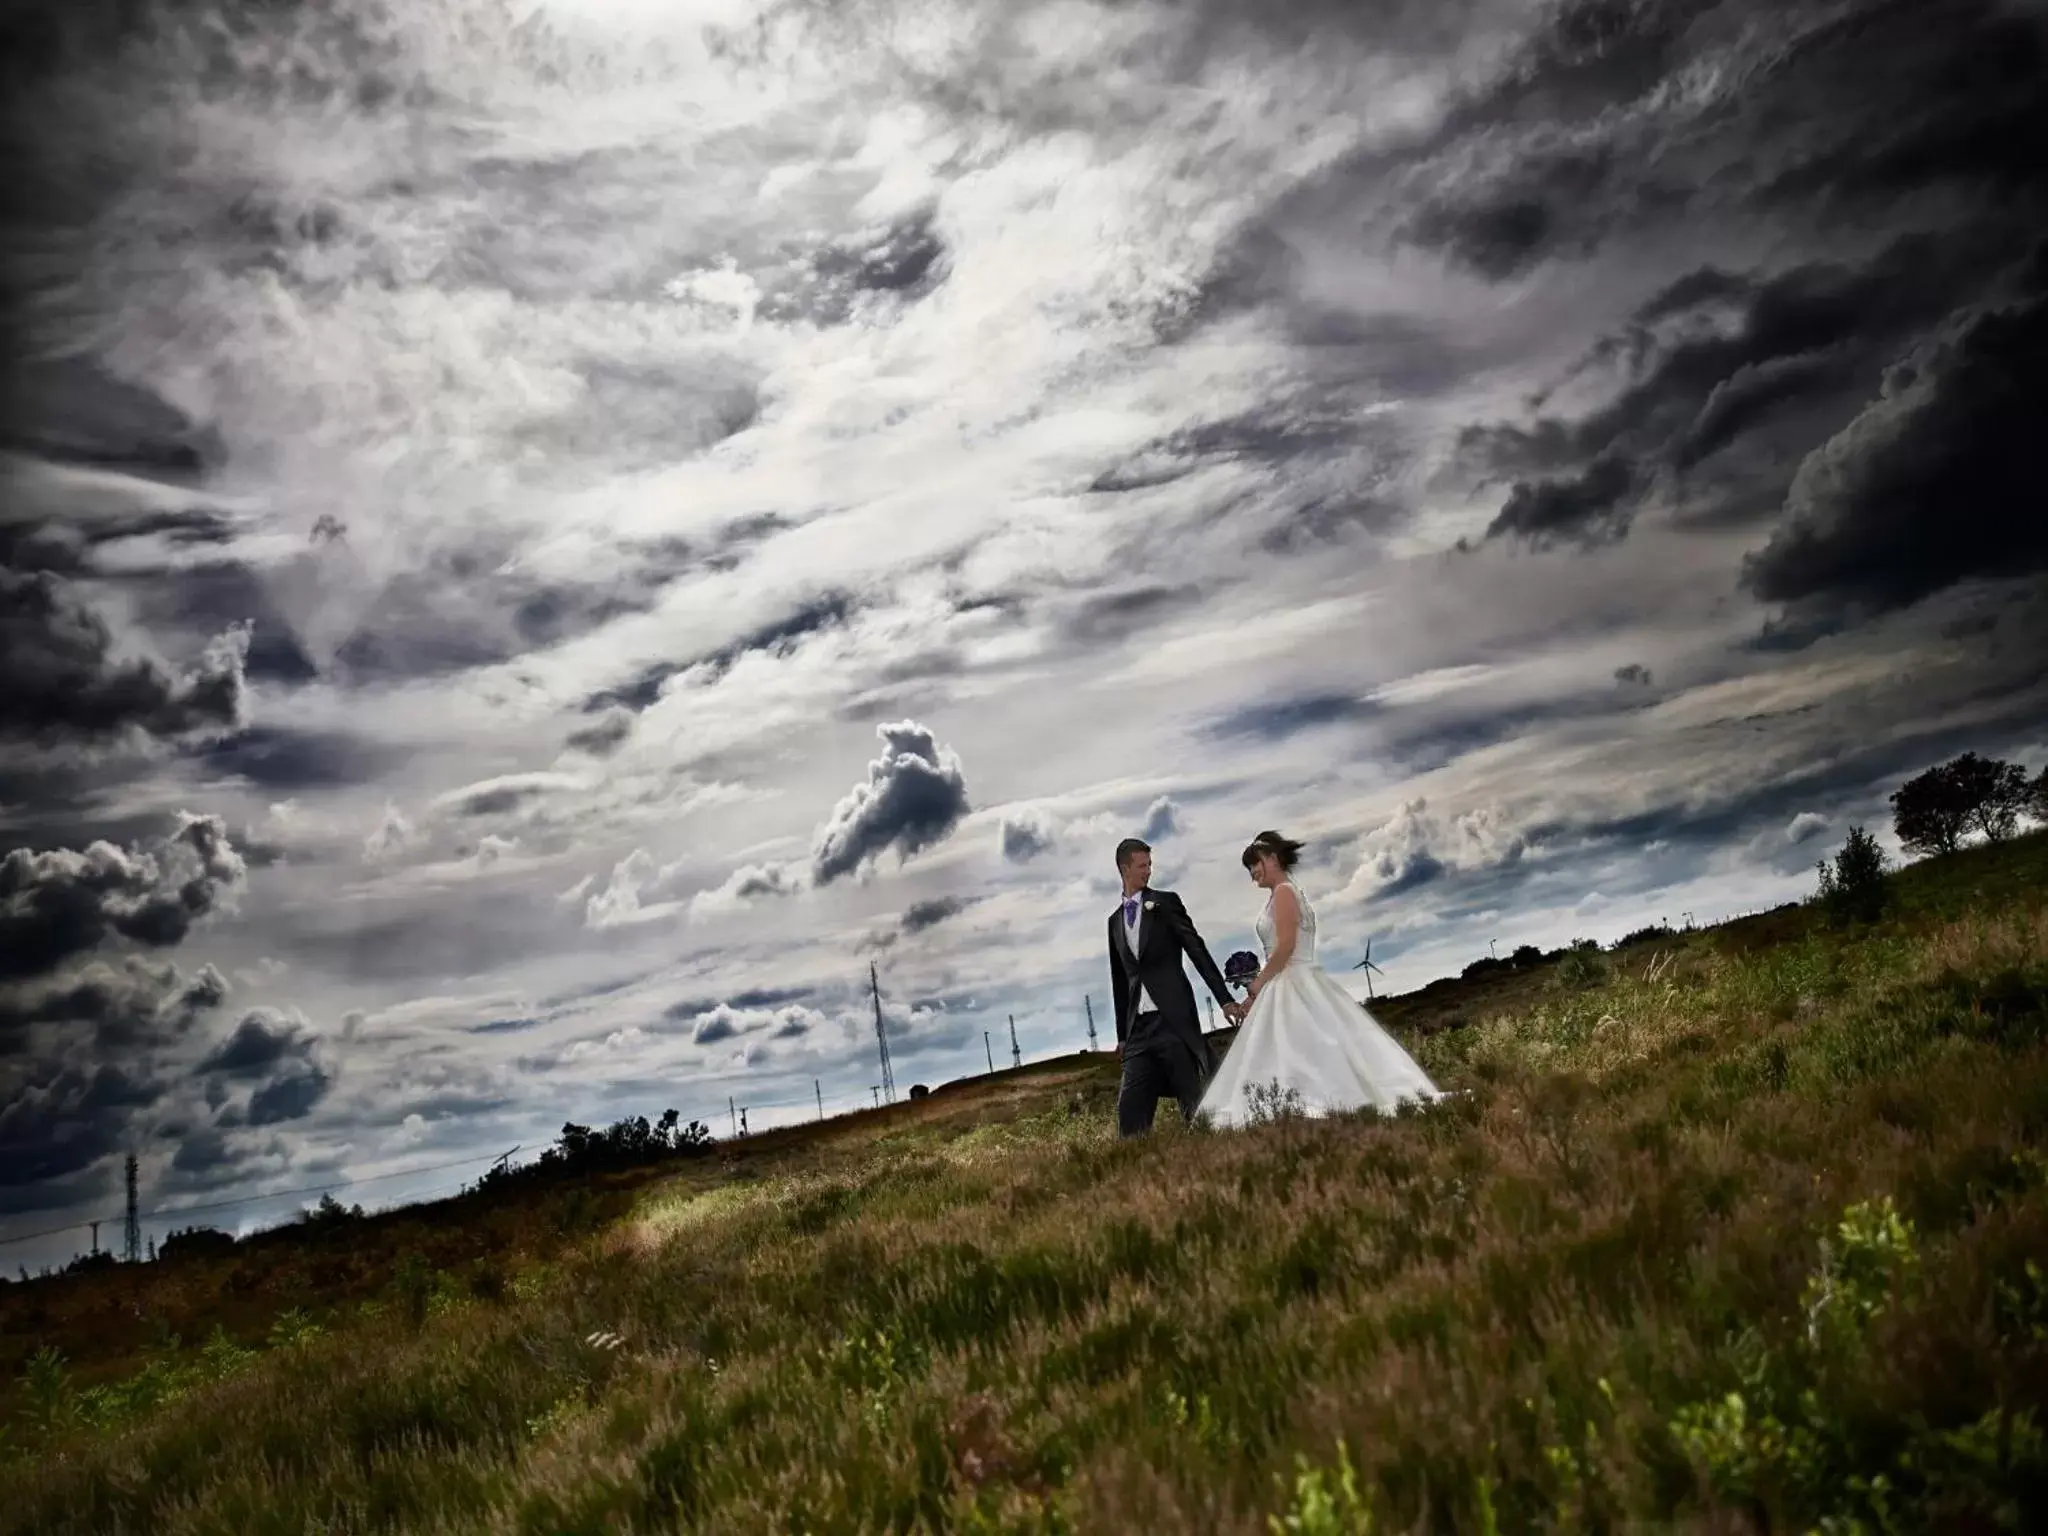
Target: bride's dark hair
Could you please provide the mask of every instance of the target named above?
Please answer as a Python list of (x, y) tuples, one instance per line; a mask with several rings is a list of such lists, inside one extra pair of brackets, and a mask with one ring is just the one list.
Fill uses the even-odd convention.
[(1277, 831), (1261, 831), (1243, 851), (1242, 862), (1246, 870), (1252, 869), (1262, 855), (1272, 855), (1283, 871), (1291, 871), (1298, 862), (1300, 851), (1304, 845), (1299, 841), (1282, 837)]

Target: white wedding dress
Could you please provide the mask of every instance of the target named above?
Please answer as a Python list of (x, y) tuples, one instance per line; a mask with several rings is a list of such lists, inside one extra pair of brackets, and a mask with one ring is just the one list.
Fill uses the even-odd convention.
[[(1217, 1126), (1243, 1125), (1260, 1118), (1259, 1102), (1275, 1095), (1293, 1111), (1315, 1117), (1370, 1106), (1390, 1111), (1402, 1100), (1428, 1100), (1443, 1096), (1419, 1065), (1318, 962), (1315, 911), (1290, 879), (1301, 912), (1296, 944), (1289, 962), (1261, 990), (1204, 1095), (1198, 1113)], [(1275, 943), (1276, 928), (1270, 895), (1255, 932), (1269, 959)]]

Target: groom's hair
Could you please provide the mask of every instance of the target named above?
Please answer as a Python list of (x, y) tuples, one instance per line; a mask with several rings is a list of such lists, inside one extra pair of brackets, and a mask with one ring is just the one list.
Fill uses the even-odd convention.
[(1151, 852), (1150, 845), (1137, 838), (1126, 838), (1118, 844), (1116, 851), (1116, 865), (1120, 873), (1126, 868), (1133, 857), (1138, 854)]

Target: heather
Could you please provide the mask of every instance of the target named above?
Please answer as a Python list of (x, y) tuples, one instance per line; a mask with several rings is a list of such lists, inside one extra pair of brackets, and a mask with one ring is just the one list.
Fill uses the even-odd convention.
[[(1419, 1113), (1304, 1122), (1276, 1103), (1256, 1129), (1217, 1135), (1176, 1124), (1138, 1144), (1113, 1139), (1113, 1063), (1084, 1056), (967, 1083), (873, 1116), (721, 1146), (713, 1156), (445, 1206), (143, 1275), (77, 1276), (72, 1291), (6, 1297), (12, 1359), (2, 1531), (792, 1531), (2017, 1530), (2048, 1497), (2048, 842), (2038, 834), (1907, 868), (1874, 923), (1806, 906), (1703, 932), (1652, 931), (1611, 953), (1578, 952), (1387, 1003), (1382, 1013), (1456, 1099)], [(87, 1320), (114, 1298), (133, 1315), (114, 1345), (89, 1344)]]

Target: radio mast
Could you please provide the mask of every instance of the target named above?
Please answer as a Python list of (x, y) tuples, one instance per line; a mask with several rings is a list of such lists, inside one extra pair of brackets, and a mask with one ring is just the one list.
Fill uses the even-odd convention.
[(885, 1025), (879, 999), (879, 986), (875, 963), (871, 962), (871, 984), (882, 1081), (881, 1087), (888, 1103), (893, 1103), (896, 1097), (891, 1060)]

